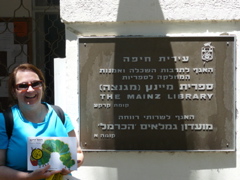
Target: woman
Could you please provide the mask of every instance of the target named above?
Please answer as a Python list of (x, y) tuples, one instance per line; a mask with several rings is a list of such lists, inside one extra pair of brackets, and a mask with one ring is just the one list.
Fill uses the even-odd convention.
[[(16, 67), (9, 77), (9, 93), (15, 105), (11, 107), (14, 121), (14, 126), (11, 138), (8, 140), (6, 133), (4, 118), (3, 114), (0, 112), (0, 180), (25, 180), (45, 179), (57, 173), (68, 174), (71, 172), (65, 168), (60, 171), (49, 171), (50, 165), (32, 172), (27, 172), (27, 138), (40, 136), (45, 137), (75, 137), (74, 128), (69, 117), (65, 113), (65, 121), (64, 125), (50, 105), (41, 101), (44, 95), (44, 91), (46, 87), (44, 77), (41, 71), (31, 64), (22, 64)], [(78, 167), (83, 163), (83, 154), (80, 147), (78, 145)]]

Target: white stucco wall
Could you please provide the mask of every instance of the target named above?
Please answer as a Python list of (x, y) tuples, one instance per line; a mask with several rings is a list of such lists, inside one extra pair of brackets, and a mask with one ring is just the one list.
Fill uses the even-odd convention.
[[(110, 0), (61, 0), (61, 14), (62, 20), (66, 25), (66, 57), (64, 60), (66, 67), (66, 75), (65, 80), (69, 86), (64, 97), (68, 105), (67, 104), (66, 110), (74, 120), (78, 115), (78, 104), (79, 92), (76, 83), (79, 79), (79, 65), (78, 38), (82, 36), (103, 36), (126, 35), (159, 36), (212, 36), (219, 35), (223, 33), (233, 34), (237, 36), (236, 59), (236, 82), (238, 82), (240, 75), (238, 69), (240, 68), (238, 62), (240, 55), (239, 45), (240, 31), (240, 1), (236, 0), (215, 0), (211, 1), (199, 0), (122, 0), (115, 1)], [(240, 176), (240, 169), (239, 134), (236, 133), (236, 152), (171, 152), (85, 152), (85, 163), (73, 174), (82, 180), (160, 180), (221, 180), (238, 180)], [(236, 83), (236, 105), (238, 110), (240, 100), (239, 99), (240, 87), (239, 83)], [(240, 128), (238, 121), (239, 119), (237, 113), (236, 122), (236, 132), (238, 132)]]
[(210, 1), (200, 0), (148, 0), (150, 1), (142, 0), (98, 0), (100, 1), (92, 0), (73, 0), (69, 1), (65, 0), (61, 0), (61, 11), (62, 19), (67, 22), (114, 22), (141, 21), (157, 21), (168, 20), (172, 21), (179, 20), (189, 21), (196, 20), (235, 20), (240, 19), (240, 15), (238, 9), (240, 6), (240, 2), (237, 0), (214, 0)]

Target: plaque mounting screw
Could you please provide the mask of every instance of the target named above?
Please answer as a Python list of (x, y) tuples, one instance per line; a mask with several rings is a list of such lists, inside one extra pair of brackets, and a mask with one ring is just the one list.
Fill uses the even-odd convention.
[(227, 142), (226, 146), (229, 147), (229, 144)]
[(227, 42), (227, 46), (229, 46), (229, 42)]
[(85, 141), (84, 145), (87, 146), (87, 143)]

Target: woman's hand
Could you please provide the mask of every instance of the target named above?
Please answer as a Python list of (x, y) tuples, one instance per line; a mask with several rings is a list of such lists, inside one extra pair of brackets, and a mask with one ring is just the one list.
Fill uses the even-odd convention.
[[(83, 153), (82, 152), (78, 152), (77, 155), (77, 167), (80, 167), (83, 162)], [(61, 174), (64, 175), (70, 174), (72, 171), (68, 170), (63, 168), (61, 171)]]
[[(80, 167), (83, 163), (84, 157), (83, 153), (81, 149), (78, 149), (77, 156), (77, 167)], [(79, 148), (80, 148), (80, 147), (79, 146)]]
[(73, 171), (68, 170), (64, 168), (59, 172), (63, 175), (67, 175), (71, 173)]
[(50, 165), (45, 166), (44, 168), (38, 169), (29, 174), (28, 178), (26, 178), (30, 180), (45, 179), (55, 174), (63, 172), (61, 170), (57, 171), (51, 171), (47, 170), (50, 168)]

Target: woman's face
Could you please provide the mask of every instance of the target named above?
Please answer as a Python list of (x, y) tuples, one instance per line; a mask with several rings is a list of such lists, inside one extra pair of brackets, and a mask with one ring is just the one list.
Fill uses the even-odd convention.
[(35, 82), (40, 80), (38, 76), (35, 72), (29, 70), (21, 71), (19, 70), (16, 74), (16, 84), (20, 84), (22, 83), (31, 85), (28, 88), (24, 90), (19, 89), (19, 91), (16, 87), (15, 91), (15, 95), (18, 100), (19, 107), (20, 106), (32, 105), (41, 103), (41, 101), (43, 93), (42, 86), (40, 86), (36, 88), (33, 89), (33, 88), (30, 83)]

